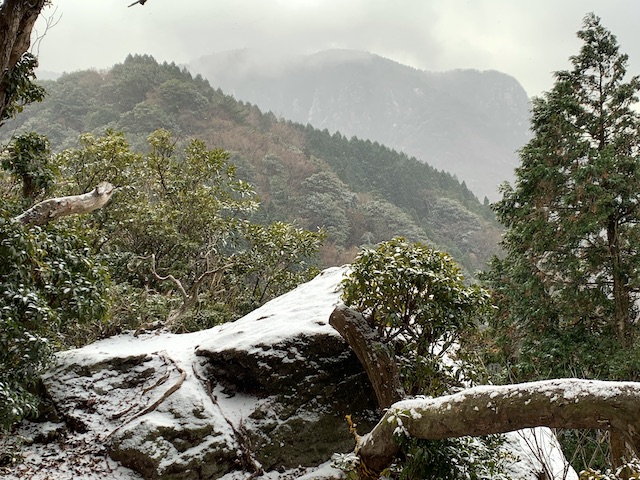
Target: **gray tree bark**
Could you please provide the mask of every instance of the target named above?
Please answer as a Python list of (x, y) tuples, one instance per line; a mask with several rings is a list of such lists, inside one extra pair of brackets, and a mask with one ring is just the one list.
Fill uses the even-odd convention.
[(329, 320), (330, 325), (336, 329), (347, 342), (358, 358), (365, 370), (375, 392), (378, 404), (382, 410), (405, 397), (405, 392), (401, 382), (394, 354), (390, 351), (388, 346), (377, 340), (376, 332), (359, 312), (350, 309), (344, 305), (339, 305), (332, 313)]
[(452, 395), (430, 399), (416, 399), (400, 401), (391, 406), (380, 421), (369, 434), (363, 436), (357, 451), (360, 461), (360, 478), (377, 479), (380, 472), (389, 466), (400, 449), (393, 438), (395, 433), (428, 440), (436, 440), (454, 437), (496, 434), (532, 427), (545, 426), (553, 428), (584, 429), (608, 429), (615, 440), (612, 444), (612, 463), (616, 465), (637, 456), (640, 451), (640, 383), (595, 381), (574, 379), (559, 379), (546, 381), (500, 386), (480, 386)]
[(47, 4), (47, 0), (3, 0), (0, 6), (0, 119), (6, 108), (8, 101), (8, 92), (9, 84), (8, 80), (19, 59), (29, 50), (31, 43), (31, 35), (33, 27), (43, 7)]
[(14, 218), (24, 224), (43, 225), (62, 216), (87, 213), (105, 206), (110, 200), (114, 190), (114, 186), (107, 182), (102, 182), (93, 191), (80, 195), (52, 198), (39, 203), (35, 205), (18, 216)]

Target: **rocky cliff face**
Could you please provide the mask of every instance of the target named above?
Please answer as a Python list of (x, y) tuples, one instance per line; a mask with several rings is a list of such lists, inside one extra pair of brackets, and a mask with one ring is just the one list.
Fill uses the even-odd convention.
[(518, 161), (516, 150), (523, 146), (529, 138), (529, 99), (520, 84), (512, 77), (496, 71), (459, 70), (443, 72), (420, 71), (378, 56), (362, 52), (334, 50), (292, 59), (264, 59), (258, 52), (244, 50), (211, 55), (191, 62), (190, 69), (208, 78), (212, 86), (288, 119), (318, 128), (379, 142), (458, 176), (480, 198), (497, 199), (497, 187), (503, 180), (511, 180)]
[[(44, 376), (44, 385), (52, 406), (48, 421), (24, 424), (20, 433), (27, 438), (24, 462), (0, 473), (9, 479), (94, 478), (124, 479), (201, 480), (207, 479), (322, 480), (345, 478), (342, 472), (329, 465), (333, 452), (350, 452), (355, 445), (343, 417), (350, 413), (365, 433), (383, 416), (376, 408), (375, 397), (359, 361), (327, 321), (339, 299), (338, 285), (346, 268), (332, 268), (291, 292), (272, 301), (238, 321), (193, 334), (168, 334), (122, 335), (58, 355), (57, 365)], [(531, 452), (529, 434), (521, 434), (517, 465), (518, 478), (534, 479), (542, 467), (537, 456), (559, 451), (546, 439), (538, 452)]]

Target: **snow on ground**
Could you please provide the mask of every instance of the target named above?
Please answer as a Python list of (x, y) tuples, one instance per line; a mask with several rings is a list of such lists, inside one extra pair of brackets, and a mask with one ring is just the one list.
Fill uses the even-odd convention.
[[(95, 370), (95, 364), (109, 365), (115, 359), (139, 356), (139, 362), (132, 369), (126, 368), (126, 373), (143, 379), (146, 371), (164, 372), (162, 383), (152, 378), (132, 397), (131, 389), (114, 387), (110, 382), (123, 372), (102, 370), (79, 379), (72, 394), (86, 402), (87, 412), (75, 412), (86, 427), (85, 433), (62, 433), (62, 424), (36, 424), (25, 422), (20, 433), (29, 440), (44, 435), (55, 440), (51, 443), (27, 443), (23, 451), (25, 461), (8, 471), (0, 471), (1, 478), (12, 479), (57, 480), (122, 479), (139, 480), (142, 476), (110, 459), (106, 445), (128, 417), (130, 431), (146, 428), (153, 424), (175, 421), (167, 412), (186, 412), (180, 422), (197, 424), (202, 421), (188, 414), (196, 407), (206, 414), (205, 419), (229, 424), (228, 430), (219, 432), (232, 447), (234, 443), (233, 430), (255, 409), (255, 399), (241, 394), (229, 397), (217, 386), (212, 393), (206, 391), (197, 370), (197, 348), (205, 348), (210, 351), (243, 350), (258, 355), (281, 355), (281, 351), (265, 347), (285, 342), (301, 335), (339, 335), (328, 323), (330, 314), (339, 302), (339, 284), (346, 271), (346, 266), (327, 269), (313, 280), (274, 300), (235, 322), (190, 334), (151, 333), (138, 336), (126, 334), (103, 340), (79, 349), (58, 353), (58, 365), (45, 375), (45, 381), (50, 380), (49, 388), (56, 390), (56, 375), (65, 375), (65, 366), (76, 364), (86, 365), (88, 370)], [(520, 460), (513, 465), (516, 473), (524, 478), (537, 478), (531, 474), (540, 471), (542, 458), (546, 458), (554, 479), (577, 479), (574, 470), (565, 471), (564, 459), (553, 436), (548, 429), (535, 429), (509, 434), (515, 453)], [(328, 462), (316, 468), (300, 468), (282, 472), (267, 472), (257, 479), (270, 480), (343, 478), (343, 474)], [(159, 408), (138, 418), (134, 415), (142, 410), (183, 377), (183, 381), (177, 392), (167, 397)], [(234, 472), (223, 475), (222, 480), (238, 480), (250, 477), (247, 472)], [(210, 393), (216, 398), (217, 404), (211, 402)], [(96, 401), (95, 393), (102, 394)], [(578, 395), (574, 391), (566, 395)]]
[[(28, 443), (22, 449), (23, 461), (13, 467), (0, 468), (0, 478), (10, 480), (140, 480), (144, 478), (136, 472), (123, 466), (110, 458), (107, 454), (105, 445), (97, 442), (93, 433), (75, 434), (64, 437), (61, 432), (65, 428), (65, 424), (37, 424), (30, 422), (24, 422), (18, 433), (26, 439)], [(44, 434), (56, 439), (48, 443), (29, 443), (35, 438)]]
[[(60, 362), (71, 360), (89, 365), (127, 355), (142, 355), (165, 351), (175, 361), (190, 368), (196, 348), (205, 347), (213, 352), (234, 349), (262, 353), (261, 345), (272, 345), (302, 334), (313, 335), (317, 333), (340, 336), (328, 323), (330, 314), (339, 302), (340, 291), (337, 286), (347, 270), (345, 266), (326, 269), (314, 279), (271, 301), (238, 320), (205, 330), (187, 334), (151, 333), (138, 336), (127, 334), (111, 337), (81, 348), (58, 353)], [(255, 322), (261, 322), (258, 329)]]
[[(329, 316), (340, 301), (340, 290), (338, 285), (348, 270), (344, 267), (334, 267), (325, 270), (311, 282), (306, 283), (287, 293), (273, 300), (242, 318), (232, 323), (225, 324), (215, 329), (215, 335), (211, 335), (199, 347), (214, 352), (237, 349), (268, 356), (271, 350), (264, 350), (262, 346), (276, 345), (294, 336), (311, 336), (320, 334), (340, 336), (329, 324)], [(302, 318), (306, 319), (304, 323), (298, 322)], [(296, 328), (291, 327), (295, 322)]]
[(555, 435), (551, 429), (544, 427), (525, 429), (505, 434), (510, 454), (514, 456), (516, 460), (509, 465), (508, 472), (514, 479), (527, 478), (536, 478), (536, 474), (544, 473), (549, 480), (578, 480), (578, 476), (574, 469), (567, 462)]
[(249, 476), (246, 472), (233, 472), (223, 476), (218, 480), (247, 480), (251, 479), (262, 480), (327, 480), (331, 479), (340, 480), (345, 478), (344, 472), (332, 466), (330, 461), (313, 468), (305, 468), (301, 467), (282, 472), (273, 471), (265, 473), (258, 477)]

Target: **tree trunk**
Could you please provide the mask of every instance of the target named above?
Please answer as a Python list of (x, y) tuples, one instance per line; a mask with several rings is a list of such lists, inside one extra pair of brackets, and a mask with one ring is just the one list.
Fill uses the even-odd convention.
[(360, 313), (350, 309), (344, 305), (339, 305), (332, 313), (329, 320), (330, 325), (336, 329), (356, 354), (360, 362), (363, 366), (374, 389), (378, 404), (382, 410), (405, 397), (405, 393), (400, 378), (394, 354), (390, 352), (388, 346), (378, 341), (376, 331), (371, 327)]
[(111, 198), (114, 188), (109, 182), (102, 182), (93, 191), (80, 195), (54, 198), (46, 200), (35, 205), (15, 218), (17, 220), (24, 224), (43, 225), (62, 216), (77, 214), (87, 213), (100, 208), (107, 204)]
[(0, 118), (2, 118), (8, 102), (7, 89), (9, 85), (8, 80), (17, 62), (30, 47), (32, 29), (41, 11), (48, 0), (4, 0), (0, 6)]
[(631, 305), (630, 294), (628, 284), (628, 278), (623, 269), (623, 263), (621, 258), (619, 226), (616, 218), (612, 215), (609, 219), (607, 227), (607, 237), (612, 270), (614, 306), (615, 311), (614, 320), (619, 343), (624, 346), (628, 346), (632, 343), (628, 335), (630, 320), (630, 311)]
[(454, 437), (490, 435), (539, 426), (575, 429), (609, 429), (612, 437), (616, 439), (612, 462), (616, 466), (640, 453), (640, 417), (637, 412), (640, 401), (640, 383), (624, 382), (611, 382), (571, 379), (559, 379), (529, 383), (500, 386), (481, 386), (469, 389), (456, 394), (437, 398), (404, 400), (393, 405), (371, 432), (363, 437), (357, 452), (361, 463), (360, 469), (362, 478), (373, 479), (392, 462), (399, 449), (393, 438), (394, 432), (428, 440), (436, 440)]

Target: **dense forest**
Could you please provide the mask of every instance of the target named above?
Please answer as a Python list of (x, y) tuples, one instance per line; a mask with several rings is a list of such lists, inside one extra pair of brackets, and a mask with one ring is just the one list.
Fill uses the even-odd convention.
[(212, 148), (221, 148), (231, 153), (230, 162), (237, 166), (238, 177), (250, 183), (257, 192), (261, 207), (254, 218), (260, 222), (279, 220), (291, 222), (308, 229), (323, 228), (329, 236), (322, 251), (322, 264), (326, 266), (349, 262), (362, 245), (371, 245), (399, 234), (412, 240), (432, 243), (449, 252), (471, 273), (482, 268), (496, 251), (501, 230), (488, 206), (480, 203), (465, 185), (452, 176), (374, 142), (352, 139), (280, 119), (213, 89), (199, 76), (195, 76), (173, 64), (160, 64), (148, 56), (131, 56), (107, 72), (85, 71), (66, 74), (56, 81), (42, 82), (48, 94), (44, 101), (30, 106), (0, 132), (5, 140), (12, 134), (24, 131), (36, 131), (48, 137), (54, 151), (77, 147), (80, 134), (88, 132), (100, 137), (107, 129), (124, 132), (130, 145), (139, 150), (147, 149), (146, 139), (156, 128), (168, 129), (181, 141), (196, 137)]
[[(373, 385), (380, 409), (390, 408), (370, 434), (360, 438), (351, 424), (357, 447), (349, 478), (504, 478), (497, 462), (501, 439), (490, 436), (519, 428), (543, 425), (574, 430), (558, 432), (571, 459), (589, 479), (637, 477), (640, 436), (636, 412), (640, 375), (638, 332), (640, 188), (640, 117), (636, 108), (640, 78), (626, 79), (627, 56), (619, 52), (616, 38), (590, 13), (577, 35), (584, 44), (568, 70), (557, 72), (554, 88), (533, 102), (532, 140), (522, 148), (514, 185), (504, 185), (501, 200), (489, 208), (452, 176), (378, 144), (282, 120), (251, 105), (240, 103), (174, 64), (160, 64), (148, 56), (131, 56), (107, 72), (88, 71), (66, 74), (54, 82), (34, 83), (35, 57), (22, 51), (0, 81), (2, 141), (0, 188), (0, 425), (3, 442), (23, 418), (39, 415), (41, 376), (57, 352), (127, 331), (134, 337), (149, 330), (193, 332), (234, 320), (317, 275), (320, 267), (353, 261), (351, 272), (341, 283), (341, 300), (328, 321), (356, 353)], [(104, 195), (111, 201), (83, 210), (91, 215), (72, 215), (74, 202)], [(564, 381), (493, 387), (497, 383), (508, 384), (577, 376), (588, 382)], [(0, 451), (3, 464), (20, 461), (13, 442)], [(468, 272), (484, 269), (472, 285), (457, 262)], [(52, 202), (64, 207), (54, 214), (40, 214)], [(392, 382), (376, 382), (375, 369), (382, 370)], [(621, 467), (605, 474), (586, 467)], [(441, 420), (446, 409), (453, 416), (450, 428)], [(576, 433), (575, 429), (602, 429), (605, 433)], [(457, 393), (479, 383), (492, 385)], [(415, 394), (406, 408), (401, 400)]]

